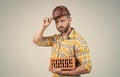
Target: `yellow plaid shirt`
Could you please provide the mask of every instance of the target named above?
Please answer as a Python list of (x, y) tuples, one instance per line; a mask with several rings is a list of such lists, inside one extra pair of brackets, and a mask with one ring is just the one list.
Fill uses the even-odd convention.
[[(51, 58), (64, 57), (76, 57), (78, 60), (79, 61), (78, 64), (75, 65), (81, 65), (86, 69), (89, 71), (91, 70), (91, 66), (92, 67), (90, 58), (89, 49), (85, 40), (73, 29), (72, 30), (69, 35), (68, 39), (62, 39), (62, 38), (61, 34), (56, 34), (52, 36), (43, 37), (43, 41), (36, 44), (39, 46), (52, 46), (52, 49)], [(57, 74), (55, 74), (53, 73), (52, 77), (81, 77), (79, 76), (65, 76)]]

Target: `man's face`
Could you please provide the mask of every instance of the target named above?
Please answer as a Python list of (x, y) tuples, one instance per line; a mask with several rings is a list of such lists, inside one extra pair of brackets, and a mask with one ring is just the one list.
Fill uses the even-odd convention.
[(60, 33), (64, 33), (68, 32), (69, 28), (70, 28), (71, 18), (66, 16), (62, 16), (58, 18), (55, 20), (56, 27)]

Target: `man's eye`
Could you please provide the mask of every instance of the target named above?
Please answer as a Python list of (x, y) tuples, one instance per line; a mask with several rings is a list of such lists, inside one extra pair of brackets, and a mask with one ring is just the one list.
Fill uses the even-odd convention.
[(58, 23), (58, 21), (55, 21), (55, 23)]
[(61, 22), (64, 22), (64, 20), (61, 20)]

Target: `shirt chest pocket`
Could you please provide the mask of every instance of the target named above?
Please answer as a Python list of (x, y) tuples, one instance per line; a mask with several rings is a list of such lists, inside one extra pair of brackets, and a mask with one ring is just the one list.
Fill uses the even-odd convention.
[(73, 57), (74, 57), (75, 53), (74, 52), (75, 49), (73, 48), (76, 46), (67, 44), (62, 44), (61, 49), (62, 52), (66, 54), (66, 56)]

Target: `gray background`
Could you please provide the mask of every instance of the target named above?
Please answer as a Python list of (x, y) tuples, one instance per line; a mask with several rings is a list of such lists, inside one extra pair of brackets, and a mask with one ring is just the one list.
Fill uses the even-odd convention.
[[(0, 77), (51, 77), (51, 73), (48, 71), (49, 61), (51, 51), (51, 47), (39, 47), (33, 44), (32, 42), (33, 36), (36, 31), (40, 26), (41, 20), (43, 17), (47, 17), (51, 16), (51, 15), (53, 8), (59, 5), (65, 5), (71, 11), (72, 17), (72, 27), (74, 27), (87, 41), (89, 45), (90, 49), (91, 58), (93, 66), (92, 72), (90, 74), (82, 75), (82, 77), (119, 77), (120, 75), (120, 71), (119, 73), (120, 67), (119, 57), (120, 53), (119, 51), (120, 45), (120, 0), (42, 0), (0, 0)], [(45, 32), (44, 35), (53, 35), (54, 33), (58, 33), (55, 26), (54, 22), (52, 22), (52, 23)]]

